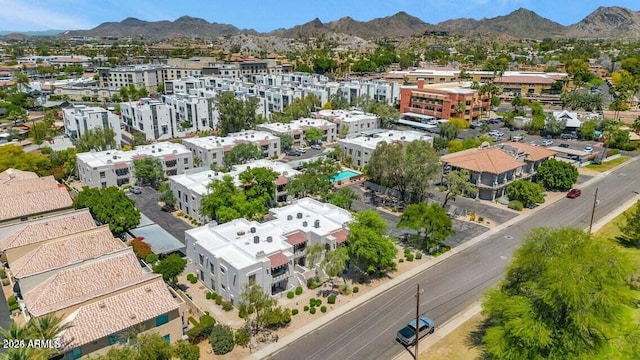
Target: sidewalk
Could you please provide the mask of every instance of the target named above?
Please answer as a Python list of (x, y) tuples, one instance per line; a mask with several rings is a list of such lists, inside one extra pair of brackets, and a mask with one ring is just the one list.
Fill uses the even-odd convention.
[[(497, 226), (475, 238), (466, 242), (459, 246), (436, 258), (430, 259), (423, 264), (387, 282), (321, 318), (312, 322), (284, 337), (278, 342), (270, 345), (252, 355), (249, 359), (263, 359), (275, 353), (311, 331), (321, 328), (333, 320), (397, 285), (412, 278), (442, 261), (479, 243), (492, 236), (496, 233), (517, 223), (529, 214), (524, 213), (502, 224)], [(443, 332), (444, 336), (474, 315), (479, 304), (474, 304), (471, 308), (456, 316), (439, 328), (438, 332)], [(528, 213), (536, 213), (564, 198), (564, 196), (551, 196), (545, 203)], [(587, 186), (621, 167), (616, 167), (597, 175), (580, 185), (582, 187)], [(593, 227), (602, 226), (612, 218), (625, 210), (629, 207), (619, 210), (622, 206), (598, 222)], [(620, 165), (622, 167), (638, 160), (639, 157), (635, 157)], [(423, 340), (425, 345), (421, 346), (422, 350), (427, 350), (430, 345), (427, 344), (429, 337)], [(449, 329), (445, 334), (442, 328)], [(633, 204), (631, 200), (627, 203)], [(618, 213), (612, 217), (613, 213)], [(640, 195), (635, 197), (640, 198)]]

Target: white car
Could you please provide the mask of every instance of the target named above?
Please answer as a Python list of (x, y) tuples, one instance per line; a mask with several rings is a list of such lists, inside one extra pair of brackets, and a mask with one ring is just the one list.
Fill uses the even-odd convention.
[(593, 151), (593, 147), (589, 146), (585, 146), (587, 147), (584, 147), (583, 151), (586, 153), (591, 154)]
[(298, 152), (302, 154), (306, 153), (306, 149), (302, 147), (297, 147), (299, 148), (294, 149)]
[(545, 140), (542, 143), (543, 146), (549, 146), (553, 145), (553, 141), (551, 140), (547, 140), (549, 139)]

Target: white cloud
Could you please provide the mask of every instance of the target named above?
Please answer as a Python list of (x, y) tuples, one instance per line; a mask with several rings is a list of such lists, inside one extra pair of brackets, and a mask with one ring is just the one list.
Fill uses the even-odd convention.
[(84, 29), (96, 26), (86, 21), (86, 17), (78, 13), (74, 14), (60, 12), (55, 8), (67, 8), (62, 1), (40, 3), (39, 2), (4, 0), (0, 0), (0, 23), (3, 30), (17, 30), (24, 31), (28, 30), (69, 29)]

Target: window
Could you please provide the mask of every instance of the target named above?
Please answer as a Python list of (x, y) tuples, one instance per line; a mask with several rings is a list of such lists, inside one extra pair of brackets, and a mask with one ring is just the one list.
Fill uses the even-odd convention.
[(221, 284), (221, 286), (222, 290), (226, 290), (226, 286), (223, 284)]
[(211, 280), (211, 287), (212, 291), (214, 291), (215, 293), (216, 289), (215, 282), (212, 278)]
[(74, 348), (72, 351), (68, 352), (66, 358), (69, 359), (74, 359), (72, 360), (78, 359), (83, 356), (81, 348), (77, 347), (79, 348)]
[(203, 265), (204, 261), (204, 256), (201, 254), (199, 254), (199, 261), (200, 265)]
[(109, 345), (112, 345), (116, 343), (117, 341), (117, 335), (113, 334), (109, 335), (108, 336), (108, 341)]
[(225, 269), (225, 268), (221, 266), (220, 269), (221, 273), (224, 274), (226, 270)]
[(102, 182), (101, 185), (102, 188), (106, 188), (107, 187), (107, 183), (106, 182)]
[(155, 326), (160, 326), (165, 324), (169, 322), (169, 315), (170, 314), (166, 313), (156, 317), (155, 322)]
[(203, 281), (204, 281), (204, 274), (203, 270), (199, 270), (200, 280)]
[(105, 179), (106, 177), (106, 175), (104, 171), (101, 171), (100, 174), (100, 179)]
[(248, 278), (249, 283), (255, 283), (256, 279), (256, 275), (254, 273), (252, 276), (251, 274)]
[(188, 158), (184, 158), (183, 160), (185, 165), (188, 164)]
[(163, 336), (163, 340), (167, 343), (170, 343), (170, 334), (166, 334), (168, 335)]
[(210, 272), (211, 274), (215, 274), (214, 268), (214, 264), (212, 263), (210, 263)]

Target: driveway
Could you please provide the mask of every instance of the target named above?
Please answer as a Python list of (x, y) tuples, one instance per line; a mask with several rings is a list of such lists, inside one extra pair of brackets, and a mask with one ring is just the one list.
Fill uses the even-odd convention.
[(128, 196), (134, 200), (138, 209), (146, 216), (154, 222), (159, 225), (181, 242), (184, 243), (185, 236), (184, 231), (194, 228), (182, 220), (175, 217), (170, 213), (161, 211), (158, 202), (158, 192), (152, 188), (143, 186), (142, 193), (137, 195), (135, 194), (128, 193)]

